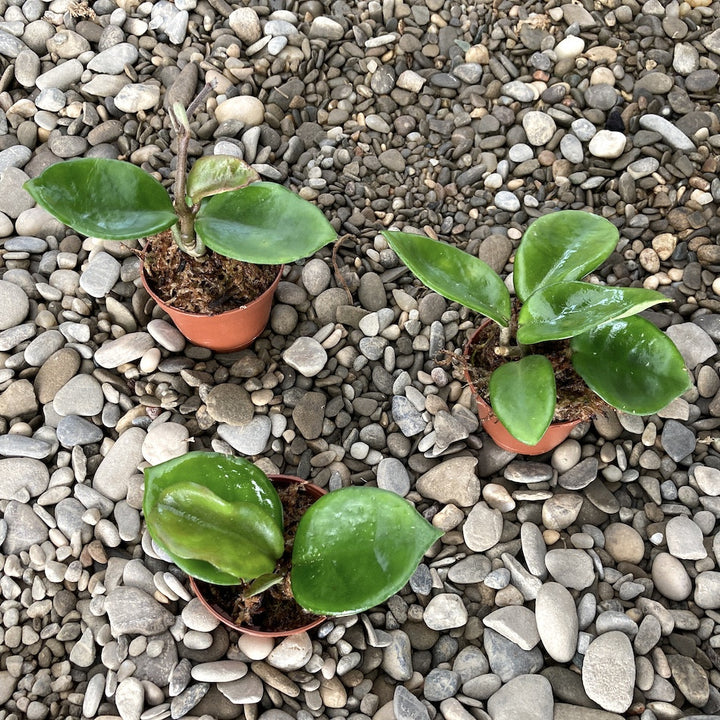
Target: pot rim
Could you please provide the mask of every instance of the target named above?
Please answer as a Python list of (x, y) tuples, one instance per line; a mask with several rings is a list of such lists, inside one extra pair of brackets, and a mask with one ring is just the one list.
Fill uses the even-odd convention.
[[(193, 576), (188, 575), (192, 590), (203, 606), (217, 619), (226, 626), (244, 634), (256, 637), (287, 637), (305, 632), (319, 625), (326, 620), (328, 616), (318, 616), (312, 621), (305, 625), (289, 630), (268, 631), (245, 627), (234, 622), (226, 615), (215, 607), (203, 594)], [(282, 484), (298, 483), (302, 485), (315, 500), (323, 495), (327, 494), (327, 490), (311, 482), (292, 475), (280, 474), (271, 474), (267, 476), (274, 482), (278, 481)]]

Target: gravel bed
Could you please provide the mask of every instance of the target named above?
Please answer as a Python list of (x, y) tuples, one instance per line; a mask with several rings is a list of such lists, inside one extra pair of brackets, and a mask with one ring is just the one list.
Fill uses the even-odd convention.
[[(251, 7), (219, 0), (0, 1), (0, 720), (61, 718), (306, 720), (345, 717), (355, 720), (615, 720), (627, 715), (660, 720), (720, 714), (720, 388), (716, 343), (720, 337), (719, 156), (720, 1), (526, 2), (260, 0)], [(559, 209), (584, 209), (604, 215), (620, 229), (619, 248), (596, 274), (601, 283), (658, 289), (675, 303), (646, 315), (675, 339), (694, 379), (693, 388), (658, 414), (644, 418), (610, 413), (580, 427), (556, 451), (537, 458), (516, 457), (496, 447), (479, 429), (471, 392), (437, 353), (460, 351), (479, 318), (418, 285), (378, 233), (391, 227), (437, 235), (481, 257), (507, 277), (521, 234), (534, 217)], [(316, 631), (278, 642), (228, 633), (191, 596), (185, 576), (152, 548), (141, 514), (142, 469), (189, 449), (213, 449), (252, 457), (265, 471), (295, 473), (325, 487), (376, 484), (401, 494), (445, 532), (401, 593), (367, 614), (329, 620)], [(53, 162), (81, 156), (127, 158), (170, 185), (174, 174), (167, 104), (191, 99), (205, 80), (218, 82), (206, 106), (194, 116), (191, 155), (222, 153), (243, 157), (266, 179), (283, 183), (321, 207), (344, 240), (337, 253), (338, 281), (329, 248), (289, 268), (280, 284), (268, 331), (247, 351), (222, 355), (187, 344), (143, 292), (133, 247), (78, 237), (35, 206), (21, 185)]]

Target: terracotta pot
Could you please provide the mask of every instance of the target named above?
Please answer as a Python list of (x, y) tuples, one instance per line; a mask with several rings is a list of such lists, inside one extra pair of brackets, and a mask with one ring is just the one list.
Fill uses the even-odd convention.
[(146, 291), (169, 316), (180, 331), (188, 340), (197, 345), (209, 348), (217, 352), (230, 352), (247, 347), (262, 333), (268, 323), (274, 294), (282, 276), (283, 266), (281, 266), (275, 279), (270, 287), (256, 299), (241, 307), (214, 315), (206, 315), (179, 310), (165, 303), (150, 287), (142, 267), (141, 278)]
[[(239, 632), (258, 637), (285, 637), (305, 632), (319, 625), (327, 618), (321, 615), (305, 625), (289, 630), (264, 631), (246, 627), (236, 623), (223, 611), (205, 597), (195, 578), (189, 576), (190, 583), (193, 591), (200, 601), (210, 613), (227, 626)], [(294, 476), (286, 475), (269, 475), (274, 485), (284, 486), (294, 483), (302, 484), (305, 490), (316, 500), (327, 492), (323, 488)]]
[[(470, 377), (469, 371), (466, 366), (465, 375), (477, 402), (478, 414), (484, 430), (498, 446), (508, 451), (526, 455), (540, 455), (553, 449), (568, 437), (573, 428), (580, 424), (580, 420), (552, 423), (536, 445), (528, 445), (514, 438), (494, 414), (491, 407), (479, 394)], [(468, 359), (471, 347), (492, 321), (486, 318), (473, 334), (464, 349), (464, 358)]]

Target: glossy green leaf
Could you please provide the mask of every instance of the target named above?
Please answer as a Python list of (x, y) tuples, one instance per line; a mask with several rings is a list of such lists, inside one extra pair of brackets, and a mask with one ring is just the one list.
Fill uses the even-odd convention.
[(608, 287), (577, 281), (572, 281), (545, 286), (537, 290), (522, 307), (518, 319), (517, 340), (524, 345), (573, 337), (607, 322), (636, 314), (654, 305), (671, 301), (657, 291), (640, 288)]
[(573, 366), (591, 389), (612, 406), (625, 412), (640, 415), (651, 414), (660, 410), (689, 387), (690, 380), (681, 355), (669, 337), (644, 318), (633, 316), (608, 323), (572, 339), (571, 344)]
[(56, 163), (47, 168), (40, 176), (25, 183), (24, 187), (38, 204), (62, 222), (84, 235), (113, 240), (137, 239), (159, 232), (175, 224), (177, 220), (170, 197), (164, 187), (150, 175), (132, 163), (102, 158), (80, 158)]
[(293, 594), (301, 606), (318, 614), (345, 614), (359, 612), (381, 603), (403, 587), (415, 570), (423, 555), (442, 534), (417, 513), (411, 504), (392, 492), (369, 487), (348, 487), (324, 495), (305, 513), (299, 525), (293, 549), (291, 578)]
[(553, 366), (544, 355), (527, 355), (519, 360), (503, 364), (491, 375), (489, 386), (490, 403), (497, 418), (516, 439), (528, 445), (534, 445), (538, 443), (551, 423), (554, 413), (556, 401), (556, 387)]
[[(283, 515), (281, 502), (273, 485), (261, 470), (247, 460), (218, 453), (196, 451), (144, 469), (145, 482), (143, 509), (151, 535), (183, 570), (194, 577), (217, 584), (237, 584), (237, 576), (220, 570), (207, 561), (180, 557), (166, 546), (155, 526), (154, 521), (156, 509), (160, 504), (162, 493), (178, 484), (190, 482), (203, 486), (228, 503), (245, 503), (255, 505), (267, 515), (275, 526), (283, 529)], [(211, 525), (200, 520), (195, 527), (199, 532), (206, 533), (212, 530)], [(187, 532), (189, 525), (173, 526), (173, 532)], [(213, 542), (211, 533), (209, 543)]]
[(284, 578), (282, 575), (278, 575), (274, 573), (267, 573), (257, 577), (251, 582), (244, 593), (245, 597), (250, 597), (254, 595), (258, 595), (264, 592), (270, 588), (283, 582)]
[(403, 262), (426, 286), (450, 300), (455, 301), (490, 318), (502, 326), (508, 326), (510, 315), (510, 295), (501, 278), (491, 267), (481, 260), (451, 245), (420, 235), (396, 231), (381, 231), (387, 242)]
[[(188, 481), (176, 483), (161, 492), (157, 503), (146, 516), (147, 526), (154, 540), (173, 557), (206, 563), (219, 573), (229, 575), (235, 584), (241, 579), (248, 581), (261, 575), (271, 573), (284, 549), (283, 532), (270, 515), (257, 504), (248, 502), (228, 502), (200, 484)], [(218, 581), (212, 577), (201, 578), (214, 582)]]
[(259, 264), (283, 264), (308, 256), (336, 238), (335, 231), (319, 209), (282, 186), (274, 183), (258, 182), (237, 190), (212, 196), (203, 200), (196, 218), (195, 229), (197, 234), (209, 248), (227, 257)]
[(193, 204), (198, 204), (205, 197), (242, 188), (260, 179), (258, 173), (242, 160), (233, 156), (221, 155), (212, 156), (203, 156), (196, 160), (187, 176), (187, 194)]
[(580, 279), (601, 265), (615, 249), (619, 238), (619, 232), (611, 222), (597, 215), (581, 211), (567, 210), (549, 213), (535, 220), (526, 231), (516, 253), (513, 278), (516, 294), (524, 302), (539, 288), (550, 284)]

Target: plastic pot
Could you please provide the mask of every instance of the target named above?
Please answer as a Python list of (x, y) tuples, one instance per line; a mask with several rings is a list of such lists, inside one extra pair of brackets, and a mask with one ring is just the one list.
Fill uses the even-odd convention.
[[(484, 430), (498, 446), (505, 450), (519, 454), (530, 455), (540, 455), (553, 449), (567, 438), (572, 430), (580, 424), (580, 420), (552, 423), (537, 444), (529, 445), (521, 442), (514, 437), (510, 433), (494, 414), (490, 405), (481, 397), (472, 381), (466, 364), (465, 375), (477, 402), (478, 415)], [(483, 334), (492, 321), (486, 318), (473, 334), (464, 348), (464, 357), (468, 361), (471, 346), (475, 344), (479, 336)]]
[[(305, 632), (319, 625), (326, 620), (326, 616), (319, 616), (305, 625), (288, 630), (281, 630), (263, 631), (237, 624), (220, 608), (213, 604), (204, 594), (194, 577), (189, 576), (190, 584), (195, 595), (210, 613), (225, 625), (239, 632), (258, 637), (285, 637)], [(302, 485), (307, 493), (315, 500), (328, 492), (323, 488), (294, 476), (286, 475), (268, 475), (274, 485), (283, 487), (293, 483), (298, 483)]]
[(176, 326), (187, 339), (196, 345), (209, 348), (217, 352), (229, 352), (242, 349), (250, 345), (264, 330), (268, 322), (272, 306), (273, 296), (282, 276), (283, 266), (281, 266), (275, 279), (270, 287), (253, 301), (241, 307), (214, 315), (207, 315), (183, 311), (167, 304), (150, 287), (143, 267), (141, 274), (142, 282), (147, 292), (170, 317)]

